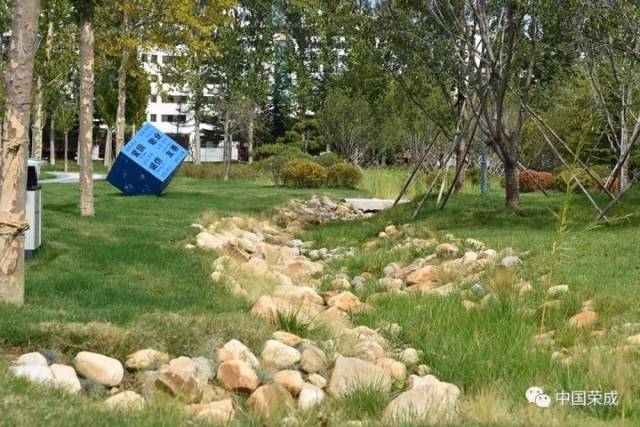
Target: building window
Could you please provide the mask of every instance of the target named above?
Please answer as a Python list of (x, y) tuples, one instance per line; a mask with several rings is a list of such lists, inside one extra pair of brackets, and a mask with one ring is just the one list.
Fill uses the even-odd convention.
[(141, 56), (141, 60), (144, 64), (145, 63), (148, 61), (148, 55), (146, 54), (142, 54)]
[(151, 55), (151, 61), (149, 62), (156, 64), (158, 63), (158, 56), (156, 55)]
[(157, 120), (157, 115), (155, 114), (150, 114), (150, 122), (156, 122)]
[(157, 95), (151, 95), (150, 100), (151, 103), (156, 103), (157, 101)]
[(186, 115), (182, 114), (179, 114), (175, 115), (162, 115), (161, 117), (161, 121), (163, 122), (176, 123), (181, 123), (186, 121)]

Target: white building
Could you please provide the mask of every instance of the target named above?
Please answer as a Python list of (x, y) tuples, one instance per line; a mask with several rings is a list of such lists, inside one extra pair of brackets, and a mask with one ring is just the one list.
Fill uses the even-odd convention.
[[(189, 147), (189, 154), (184, 161), (192, 161), (193, 146), (195, 137), (193, 115), (187, 108), (188, 98), (188, 93), (184, 88), (174, 84), (163, 82), (162, 67), (170, 63), (174, 57), (165, 51), (157, 50), (148, 50), (140, 56), (145, 70), (150, 74), (152, 80), (151, 87), (151, 95), (147, 108), (147, 121), (180, 143)], [(202, 137), (202, 131), (212, 130), (212, 126), (205, 123), (201, 124), (201, 161), (206, 162), (223, 162), (223, 141), (208, 141)], [(234, 141), (232, 145), (232, 160), (238, 160), (238, 143)], [(204, 95), (213, 97), (215, 89), (213, 85), (208, 85)]]

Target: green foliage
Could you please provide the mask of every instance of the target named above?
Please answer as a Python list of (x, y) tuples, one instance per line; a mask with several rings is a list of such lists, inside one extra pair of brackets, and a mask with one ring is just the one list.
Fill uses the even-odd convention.
[(290, 161), (283, 167), (282, 174), (285, 184), (305, 188), (312, 188), (319, 187), (324, 184), (327, 178), (327, 169), (315, 162), (310, 160), (304, 160), (300, 159)]
[(354, 165), (344, 162), (335, 164), (327, 169), (327, 185), (330, 187), (338, 187), (355, 188), (360, 182), (362, 178), (362, 174), (359, 168)]
[(326, 152), (314, 157), (314, 161), (320, 164), (325, 168), (329, 168), (334, 165), (345, 161), (339, 155), (333, 152)]
[[(199, 165), (184, 162), (180, 167), (179, 172), (190, 178), (205, 179), (213, 179), (220, 180), (224, 178), (224, 168), (222, 164), (218, 163), (207, 163)], [(258, 176), (258, 167), (254, 165), (239, 163), (230, 168), (229, 179), (248, 180), (255, 180)]]
[[(566, 169), (558, 174), (555, 179), (555, 188), (562, 192), (566, 192), (568, 186), (577, 186), (577, 184), (573, 178), (573, 176), (577, 177), (581, 184), (589, 191), (596, 191), (600, 189), (599, 182), (592, 178), (585, 169), (579, 168), (575, 168), (570, 171)], [(576, 188), (578, 193), (580, 190)]]
[[(149, 76), (143, 68), (141, 63), (136, 59), (132, 59), (132, 63), (129, 67), (127, 72), (126, 97), (126, 123), (132, 124), (135, 123), (140, 124), (146, 121), (146, 110), (151, 89)], [(115, 126), (116, 118), (118, 97), (117, 92), (117, 67), (113, 62), (110, 67), (104, 69), (98, 74), (96, 86), (96, 105), (101, 118), (107, 125), (111, 127)]]
[(295, 157), (304, 155), (299, 145), (292, 145), (280, 143), (274, 144), (266, 144), (256, 148), (254, 151), (254, 159), (257, 161), (263, 160), (275, 156)]

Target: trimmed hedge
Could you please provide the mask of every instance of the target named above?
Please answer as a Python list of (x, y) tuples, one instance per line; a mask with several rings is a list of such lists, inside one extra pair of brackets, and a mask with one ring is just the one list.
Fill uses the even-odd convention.
[(285, 184), (300, 187), (310, 188), (319, 187), (324, 184), (327, 178), (327, 169), (314, 161), (306, 160), (291, 160), (282, 168), (282, 176)]
[(353, 188), (358, 185), (362, 178), (362, 174), (358, 167), (348, 163), (342, 162), (329, 167), (327, 171), (327, 185), (330, 187), (342, 187)]
[(518, 175), (520, 192), (533, 192), (540, 191), (539, 184), (544, 190), (555, 187), (555, 179), (552, 173), (539, 171), (528, 169), (525, 171), (520, 171)]

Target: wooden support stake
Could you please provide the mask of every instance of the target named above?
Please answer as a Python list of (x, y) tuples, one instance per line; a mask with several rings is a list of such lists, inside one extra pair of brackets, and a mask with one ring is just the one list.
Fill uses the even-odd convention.
[(426, 151), (420, 160), (416, 165), (414, 169), (406, 181), (402, 189), (393, 204), (393, 207), (397, 205), (415, 177), (419, 169), (425, 161), (431, 150), (435, 145), (440, 133), (439, 129), (429, 146), (428, 146)]

